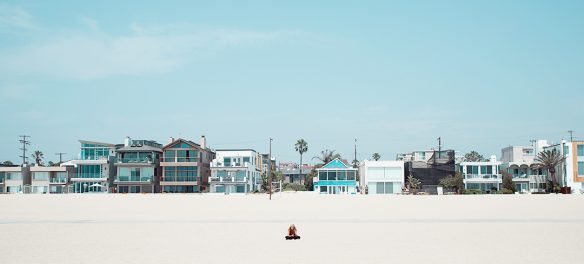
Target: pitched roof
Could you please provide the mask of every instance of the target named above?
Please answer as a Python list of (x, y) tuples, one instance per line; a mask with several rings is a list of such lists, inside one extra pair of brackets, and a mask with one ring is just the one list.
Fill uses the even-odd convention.
[(194, 148), (198, 148), (199, 149), (201, 148), (200, 145), (193, 142), (189, 140), (184, 140), (186, 139), (179, 138), (168, 144), (163, 147), (163, 149), (171, 148), (179, 143), (185, 143), (190, 145)]
[(326, 164), (322, 167), (320, 168), (325, 169), (341, 168), (345, 169), (350, 168), (352, 167), (350, 167), (338, 158), (335, 159)]

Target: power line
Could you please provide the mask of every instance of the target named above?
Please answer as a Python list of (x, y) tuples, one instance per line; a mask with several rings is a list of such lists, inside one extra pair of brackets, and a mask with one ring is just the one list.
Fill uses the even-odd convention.
[(27, 146), (28, 145), (30, 145), (30, 141), (26, 139), (31, 137), (32, 136), (25, 135), (21, 135), (18, 137), (22, 138), (18, 141), (22, 144), (22, 148), (19, 149), (23, 151), (23, 152), (22, 156), (19, 157), (22, 157), (23, 161), (22, 163), (23, 165), (27, 163), (27, 161), (28, 157), (26, 156)]

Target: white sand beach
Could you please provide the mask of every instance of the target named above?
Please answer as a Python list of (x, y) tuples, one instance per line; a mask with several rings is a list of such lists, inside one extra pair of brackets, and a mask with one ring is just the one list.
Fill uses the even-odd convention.
[[(454, 196), (332, 196), (309, 193), (277, 193), (270, 202), (267, 195), (98, 195), (94, 194), (58, 195), (0, 195), (0, 263), (59, 263), (63, 264), (98, 263), (499, 263), (583, 263), (584, 233), (584, 195), (502, 195)], [(293, 223), (297, 226), (301, 240), (288, 242), (284, 238), (288, 225)]]

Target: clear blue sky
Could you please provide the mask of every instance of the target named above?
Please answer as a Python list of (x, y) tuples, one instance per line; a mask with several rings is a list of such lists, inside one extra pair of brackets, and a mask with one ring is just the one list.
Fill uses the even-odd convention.
[(358, 138), (360, 160), (378, 151), (383, 158), (394, 159), (396, 153), (436, 147), (438, 135), (443, 138), (445, 147), (465, 152), (475, 149), (485, 155), (500, 154), (500, 149), (511, 144), (529, 144), (530, 139), (540, 138), (558, 141), (568, 136), (567, 130), (574, 130), (577, 137), (584, 138), (584, 1), (290, 1), (283, 3), (268, 1), (165, 1), (156, 4), (145, 1), (0, 1), (0, 160), (19, 161), (18, 134), (32, 135), (32, 150), (43, 150), (47, 160), (56, 160), (55, 152), (68, 152), (68, 158), (78, 155), (80, 139), (118, 143), (127, 135), (137, 139), (154, 139), (166, 144), (169, 135), (195, 140), (204, 134), (212, 148), (252, 148), (267, 153), (269, 136), (274, 138), (273, 152), (281, 160), (298, 160), (292, 144), (300, 137), (309, 142), (308, 158), (325, 149), (335, 149), (347, 158), (352, 156), (354, 138)]

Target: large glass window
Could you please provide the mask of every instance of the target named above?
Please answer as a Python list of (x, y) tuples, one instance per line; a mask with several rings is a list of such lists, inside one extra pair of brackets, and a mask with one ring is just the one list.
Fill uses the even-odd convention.
[(32, 179), (38, 181), (48, 181), (49, 177), (49, 172), (33, 172), (32, 175)]
[(345, 171), (338, 171), (337, 176), (338, 180), (347, 180), (347, 172)]
[(355, 171), (347, 171), (347, 180), (353, 180), (357, 179), (355, 177)]
[(197, 180), (198, 172), (198, 167), (192, 166), (181, 166), (177, 167), (165, 167), (164, 170), (164, 176), (163, 181), (168, 181), (172, 182), (176, 181), (189, 182), (195, 181)]
[(231, 166), (231, 158), (229, 157), (224, 157), (223, 162), (224, 160), (224, 166), (228, 167)]
[(22, 180), (22, 173), (20, 172), (6, 172), (6, 178), (4, 179), (9, 180)]
[(490, 165), (486, 166), (480, 166), (480, 168), (481, 174), (485, 175), (486, 174), (492, 174), (492, 166)]
[(479, 166), (477, 166), (467, 165), (467, 174), (479, 174)]
[(328, 180), (337, 180), (337, 172), (335, 171), (328, 171)]
[(584, 162), (578, 162), (578, 175), (584, 175)]
[(580, 157), (584, 156), (584, 145), (577, 145), (577, 156), (581, 156)]
[(101, 165), (80, 165), (78, 168), (78, 177), (81, 178), (101, 178)]
[(175, 162), (175, 158), (176, 152), (175, 150), (165, 150), (163, 156), (164, 154), (164, 162)]
[(244, 180), (246, 176), (246, 171), (244, 170), (238, 170), (237, 172), (236, 170), (235, 176), (235, 180), (238, 181), (244, 181)]
[(319, 179), (320, 181), (327, 180), (328, 180), (327, 173), (326, 171), (320, 171), (319, 174)]

